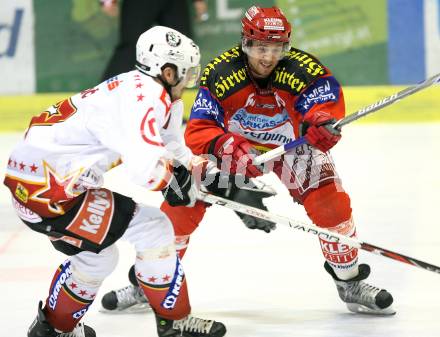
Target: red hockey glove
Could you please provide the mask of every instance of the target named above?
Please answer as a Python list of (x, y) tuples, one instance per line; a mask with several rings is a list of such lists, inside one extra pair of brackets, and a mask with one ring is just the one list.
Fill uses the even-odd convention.
[(248, 177), (255, 177), (263, 175), (262, 169), (252, 164), (252, 161), (259, 153), (245, 138), (237, 134), (227, 133), (217, 138), (216, 138), (210, 148), (210, 153), (212, 154), (222, 161), (222, 168), (230, 168), (231, 174), (242, 174)]
[(332, 148), (341, 138), (341, 130), (332, 126), (336, 121), (336, 119), (326, 112), (319, 111), (310, 114), (306, 114), (304, 121), (308, 126), (305, 135), (308, 143), (313, 146), (317, 148), (323, 152), (326, 152)]

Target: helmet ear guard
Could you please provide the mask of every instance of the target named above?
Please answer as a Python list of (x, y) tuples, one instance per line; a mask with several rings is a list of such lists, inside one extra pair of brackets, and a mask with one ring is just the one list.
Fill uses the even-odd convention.
[[(153, 77), (160, 77), (164, 65), (175, 65), (179, 81), (187, 81), (186, 86), (192, 85), (196, 85), (200, 71), (200, 51), (198, 46), (190, 39), (176, 30), (162, 26), (155, 26), (140, 35), (136, 47), (136, 62), (135, 66), (140, 72)], [(194, 80), (195, 74), (198, 77)]]

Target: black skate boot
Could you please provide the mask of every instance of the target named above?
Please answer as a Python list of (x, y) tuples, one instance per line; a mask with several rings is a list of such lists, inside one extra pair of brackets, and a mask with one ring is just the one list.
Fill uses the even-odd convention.
[(96, 333), (92, 328), (81, 323), (78, 324), (73, 331), (69, 332), (59, 332), (54, 329), (47, 321), (44, 313), (42, 309), (42, 302), (40, 301), (39, 303), (37, 316), (29, 328), (27, 336), (30, 337), (96, 337)]
[(210, 320), (206, 320), (189, 315), (185, 318), (180, 320), (170, 320), (156, 316), (157, 329), (159, 337), (221, 337), (225, 335), (226, 331), (226, 327), (222, 323)]
[(128, 276), (131, 284), (123, 288), (111, 291), (105, 294), (102, 299), (101, 302), (103, 308), (100, 312), (109, 313), (134, 313), (145, 312), (151, 310), (151, 308), (146, 297), (145, 297), (142, 289), (138, 285), (135, 274), (134, 267), (133, 265), (129, 271)]
[(337, 288), (340, 297), (346, 304), (348, 309), (352, 312), (357, 313), (379, 315), (393, 315), (397, 312), (392, 308), (393, 298), (391, 294), (385, 290), (375, 287), (363, 281), (370, 275), (370, 267), (366, 264), (360, 264), (358, 276), (349, 280), (339, 280), (332, 268), (326, 261), (324, 266), (326, 270), (333, 278)]

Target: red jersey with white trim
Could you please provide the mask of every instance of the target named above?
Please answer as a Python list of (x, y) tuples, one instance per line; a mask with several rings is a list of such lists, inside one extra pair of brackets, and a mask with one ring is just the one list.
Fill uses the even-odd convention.
[(81, 92), (50, 107), (38, 116), (33, 117), (24, 139), (17, 144), (10, 155), (6, 172), (5, 185), (10, 189), (15, 200), (30, 210), (44, 217), (51, 217), (63, 214), (76, 202), (75, 198), (90, 188), (96, 188), (102, 185), (104, 173), (122, 161), (128, 176), (136, 183), (150, 189), (161, 189), (165, 176), (170, 174), (167, 161), (163, 159), (174, 157), (166, 149), (161, 133), (165, 125), (169, 123), (171, 100), (164, 88), (150, 77), (135, 70), (109, 79), (95, 87)]
[(342, 88), (330, 71), (313, 56), (298, 49), (291, 48), (286, 57), (281, 60), (267, 81), (266, 89), (260, 89), (258, 84), (250, 77), (244, 54), (240, 47), (234, 47), (212, 60), (205, 68), (201, 78), (201, 84), (195, 100), (185, 134), (185, 142), (195, 154), (207, 153), (211, 141), (218, 136), (228, 132), (237, 133), (248, 139), (250, 143), (263, 152), (285, 144), (295, 139), (299, 133), (299, 125), (302, 121), (305, 114), (317, 111), (327, 111), (337, 119), (344, 118), (345, 110)]

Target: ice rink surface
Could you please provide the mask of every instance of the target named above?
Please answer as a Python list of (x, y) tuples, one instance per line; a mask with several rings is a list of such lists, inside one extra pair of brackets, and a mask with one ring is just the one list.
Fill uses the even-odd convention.
[[(240, 337), (422, 337), (440, 337), (440, 275), (365, 252), (360, 252), (360, 261), (371, 264), (372, 272), (368, 282), (388, 289), (394, 295), (397, 314), (392, 317), (375, 317), (350, 314), (339, 299), (333, 282), (323, 268), (323, 259), (317, 238), (279, 225), (275, 232), (268, 234), (247, 229), (232, 211), (216, 206), (210, 209), (200, 227), (193, 236), (184, 263), (194, 315), (223, 321), (228, 330), (227, 336)], [(332, 153), (345, 188), (351, 196), (354, 218), (357, 225), (359, 239), (440, 266), (440, 223), (439, 219), (440, 197), (440, 124), (364, 125), (354, 124), (344, 129), (343, 138)], [(23, 337), (35, 316), (38, 300), (45, 298), (55, 269), (65, 258), (55, 251), (45, 237), (30, 230), (15, 217), (6, 188), (2, 186), (0, 193), (0, 287), (2, 301), (0, 319), (0, 337)], [(84, 321), (93, 327), (100, 337), (138, 336), (151, 337), (156, 336), (154, 317), (151, 313), (131, 315), (111, 315), (100, 313), (100, 298), (111, 289), (127, 285), (127, 271), (134, 259), (134, 252), (128, 244), (120, 243), (120, 265), (104, 283)], [(305, 214), (300, 206), (292, 204), (287, 193), (272, 175), (267, 178), (280, 193), (267, 203), (271, 211), (306, 220)], [(20, 135), (0, 135), (1, 174), (6, 164), (9, 151)], [(136, 197), (150, 204), (160, 205), (161, 193), (141, 193), (136, 189)], [(108, 183), (118, 189), (117, 173), (109, 177)]]

